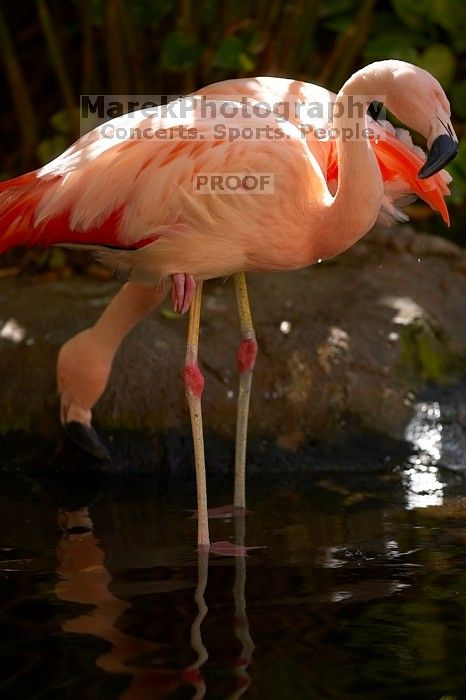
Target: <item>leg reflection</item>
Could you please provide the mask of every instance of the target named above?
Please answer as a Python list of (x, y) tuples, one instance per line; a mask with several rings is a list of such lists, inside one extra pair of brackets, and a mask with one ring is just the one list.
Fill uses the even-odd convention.
[[(250, 686), (252, 676), (246, 671), (251, 662), (254, 649), (254, 643), (250, 635), (249, 624), (246, 611), (245, 589), (246, 581), (246, 563), (247, 549), (244, 545), (245, 539), (245, 511), (242, 509), (237, 512), (235, 519), (235, 579), (233, 588), (234, 602), (234, 626), (235, 634), (241, 645), (241, 650), (234, 666), (234, 671), (237, 678), (236, 690), (228, 696), (228, 700), (236, 700), (242, 696)], [(203, 665), (207, 662), (209, 655), (202, 638), (201, 626), (208, 612), (208, 608), (205, 601), (205, 593), (208, 581), (209, 551), (201, 547), (198, 552), (198, 580), (194, 598), (197, 604), (198, 612), (191, 627), (191, 645), (197, 656), (196, 661), (183, 671), (183, 677), (196, 688), (196, 693), (191, 700), (201, 700), (205, 697), (207, 690), (206, 683), (201, 671)], [(231, 550), (225, 546), (225, 555), (229, 555)], [(243, 556), (238, 555), (239, 550), (244, 552)]]
[(200, 670), (208, 659), (209, 655), (202, 639), (201, 628), (202, 623), (208, 612), (208, 608), (205, 602), (205, 594), (208, 578), (208, 567), (209, 553), (206, 548), (200, 547), (198, 553), (198, 580), (194, 598), (198, 608), (198, 612), (191, 626), (191, 644), (194, 651), (197, 655), (195, 662), (186, 668), (183, 672), (183, 678), (195, 687), (196, 693), (191, 700), (201, 700), (206, 695), (206, 684)]
[[(245, 556), (235, 558), (235, 580), (233, 589), (235, 609), (234, 622), (235, 634), (241, 645), (241, 650), (237, 662), (235, 673), (237, 677), (237, 688), (235, 692), (229, 696), (229, 700), (235, 700), (245, 693), (251, 683), (251, 677), (247, 670), (252, 660), (252, 656), (255, 646), (250, 634), (248, 617), (247, 617), (245, 592), (246, 580), (246, 561)], [(245, 536), (245, 514), (244, 511), (235, 517), (235, 543), (238, 548), (244, 548)]]

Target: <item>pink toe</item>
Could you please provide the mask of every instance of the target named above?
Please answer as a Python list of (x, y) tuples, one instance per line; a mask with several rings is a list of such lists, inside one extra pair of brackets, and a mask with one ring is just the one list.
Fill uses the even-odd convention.
[(173, 307), (175, 312), (181, 312), (182, 304), (184, 296), (185, 278), (184, 274), (173, 274), (171, 278), (172, 282), (172, 297)]
[(183, 314), (189, 309), (194, 293), (196, 284), (192, 275), (185, 273), (176, 273), (171, 276), (172, 284), (172, 298), (174, 311)]
[(181, 313), (185, 313), (188, 310), (195, 292), (196, 284), (192, 275), (186, 274), (185, 277), (185, 284), (184, 297), (183, 304), (181, 309)]

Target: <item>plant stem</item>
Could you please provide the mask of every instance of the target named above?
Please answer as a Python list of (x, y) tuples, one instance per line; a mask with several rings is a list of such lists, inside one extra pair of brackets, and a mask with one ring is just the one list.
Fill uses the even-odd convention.
[(36, 0), (40, 22), (45, 37), (50, 59), (58, 80), (65, 107), (68, 113), (71, 128), (73, 135), (77, 136), (79, 132), (79, 123), (75, 97), (74, 92), (57, 35), (50, 16), (47, 6), (43, 0)]
[(30, 93), (20, 65), (3, 15), (0, 8), (0, 50), (13, 98), (17, 118), (20, 126), (21, 134), (22, 166), (26, 167), (33, 160), (38, 139), (37, 124)]

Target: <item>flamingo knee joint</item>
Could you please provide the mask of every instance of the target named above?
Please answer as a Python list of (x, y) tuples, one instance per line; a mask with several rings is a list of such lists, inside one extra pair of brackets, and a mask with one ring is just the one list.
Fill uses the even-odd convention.
[(239, 373), (242, 374), (254, 369), (258, 348), (256, 339), (254, 337), (242, 340), (237, 351), (237, 361)]

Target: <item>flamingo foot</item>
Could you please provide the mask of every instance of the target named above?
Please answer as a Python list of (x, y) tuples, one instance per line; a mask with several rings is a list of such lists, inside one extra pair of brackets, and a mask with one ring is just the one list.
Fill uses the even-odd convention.
[(172, 298), (174, 311), (183, 314), (188, 310), (192, 300), (196, 286), (196, 284), (192, 275), (185, 273), (176, 273), (171, 276), (172, 284)]
[[(209, 554), (214, 554), (220, 556), (243, 557), (249, 556), (247, 552), (258, 549), (262, 549), (265, 547), (257, 546), (246, 546), (240, 545), (227, 541), (218, 541), (205, 546), (206, 550), (208, 550)], [(199, 549), (201, 549), (200, 545)]]
[(107, 448), (101, 440), (98, 434), (92, 425), (87, 425), (77, 421), (72, 421), (63, 423), (65, 432), (78, 447), (91, 456), (102, 461), (110, 461), (111, 457)]
[[(235, 507), (232, 503), (227, 505), (213, 508), (209, 508), (207, 512), (209, 519), (229, 519), (237, 517), (241, 517), (249, 513), (251, 511), (246, 511), (245, 509), (240, 507)], [(198, 519), (198, 511), (195, 509), (189, 519)]]

